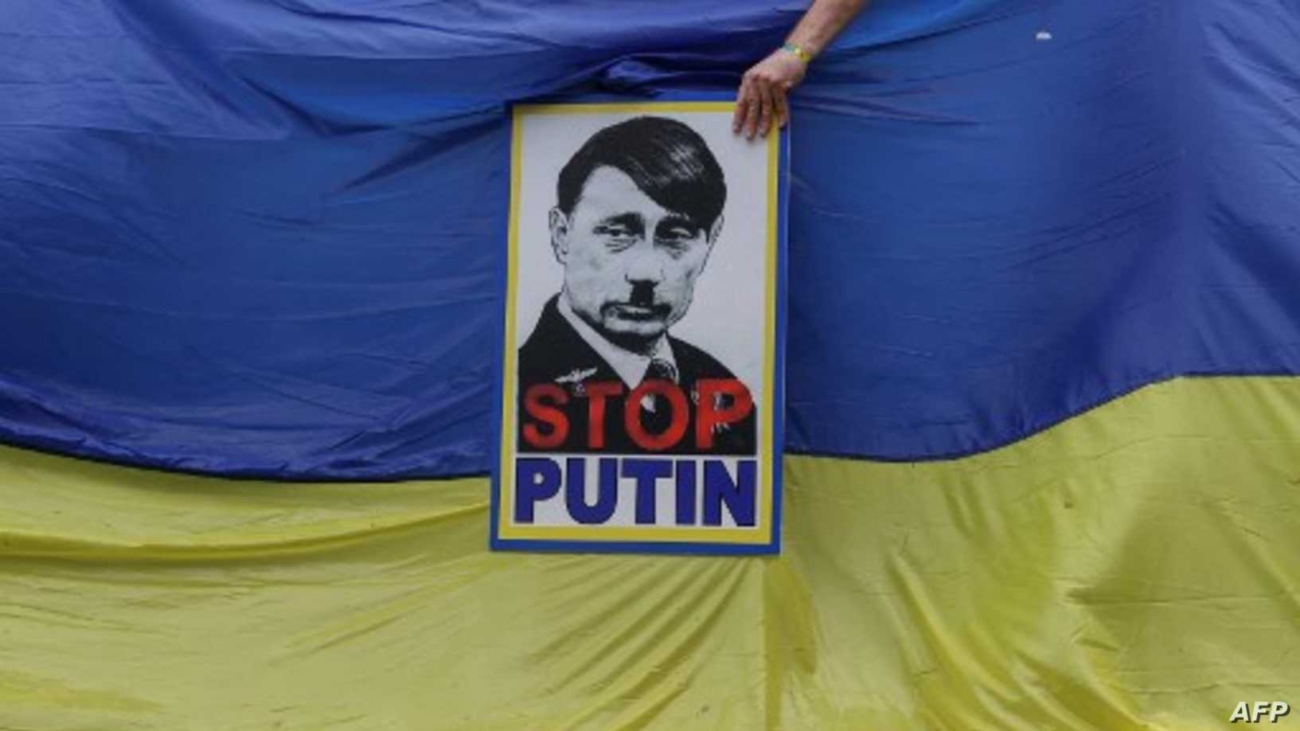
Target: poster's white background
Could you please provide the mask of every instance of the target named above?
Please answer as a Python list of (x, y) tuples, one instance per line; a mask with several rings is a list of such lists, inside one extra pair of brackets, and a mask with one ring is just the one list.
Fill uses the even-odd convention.
[[(767, 199), (768, 159), (766, 142), (749, 141), (732, 133), (730, 112), (692, 112), (657, 114), (686, 123), (703, 137), (724, 171), (727, 189), (723, 228), (706, 267), (697, 282), (693, 303), (685, 317), (671, 329), (671, 334), (701, 348), (718, 359), (748, 386), (762, 417), (768, 404), (761, 376), (764, 357), (764, 329), (768, 203)], [(525, 115), (522, 126), (521, 169), (518, 233), (518, 286), (516, 302), (516, 350), (527, 340), (546, 301), (561, 289), (563, 270), (552, 254), (547, 215), (556, 202), (556, 183), (560, 170), (588, 138), (603, 128), (646, 112), (586, 113)]]

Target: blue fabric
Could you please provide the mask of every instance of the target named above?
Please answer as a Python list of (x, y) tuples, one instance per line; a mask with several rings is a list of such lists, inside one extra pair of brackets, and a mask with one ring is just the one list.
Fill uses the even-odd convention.
[[(227, 0), (212, 4), (175, 0), (8, 0), (0, 57), (0, 439), (17, 444), (170, 469), (290, 478), (376, 479), (485, 472), (488, 468), (503, 246), (508, 102), (591, 90), (639, 95), (686, 88), (733, 89), (741, 71), (783, 39), (805, 2), (597, 0)], [(1300, 373), (1300, 54), (1300, 20), (1285, 0), (1101, 0), (1085, 3), (973, 0), (880, 1), (816, 65), (794, 99), (791, 214), (788, 446), (791, 450), (890, 459), (928, 459), (983, 450), (1016, 440), (1135, 387), (1180, 374)]]

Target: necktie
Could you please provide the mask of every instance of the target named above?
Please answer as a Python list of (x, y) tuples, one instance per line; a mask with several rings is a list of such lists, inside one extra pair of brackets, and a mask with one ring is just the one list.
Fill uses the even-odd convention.
[[(672, 419), (671, 407), (667, 398), (659, 394), (651, 394), (641, 401), (641, 418), (643, 427), (650, 433), (657, 435), (666, 432), (671, 425)], [(676, 367), (671, 363), (665, 360), (656, 358), (651, 361), (642, 382), (655, 380), (676, 383), (679, 377)]]
[(658, 358), (651, 360), (644, 377), (642, 381), (655, 380), (662, 380), (675, 383), (678, 382), (678, 375), (676, 367), (671, 363), (665, 360)]

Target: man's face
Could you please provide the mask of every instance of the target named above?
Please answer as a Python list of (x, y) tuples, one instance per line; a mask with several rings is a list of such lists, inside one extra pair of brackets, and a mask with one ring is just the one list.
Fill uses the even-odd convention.
[(695, 281), (704, 268), (721, 224), (720, 218), (708, 232), (683, 215), (663, 208), (642, 192), (625, 172), (609, 167), (598, 167), (591, 173), (570, 216), (554, 208), (550, 215), (552, 243), (557, 259), (565, 267), (565, 293), (574, 312), (612, 342), (632, 350), (645, 350), (686, 314), (692, 300)]

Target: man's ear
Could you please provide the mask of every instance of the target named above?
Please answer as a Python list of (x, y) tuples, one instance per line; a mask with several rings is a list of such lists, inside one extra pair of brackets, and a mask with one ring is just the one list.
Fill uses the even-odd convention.
[(558, 263), (565, 265), (568, 251), (568, 240), (570, 223), (567, 215), (558, 208), (552, 208), (549, 213), (549, 225), (551, 237), (551, 243), (554, 255)]
[(699, 270), (701, 273), (711, 257), (712, 250), (722, 230), (724, 219), (720, 214), (706, 234), (706, 250)]
[(724, 222), (724, 217), (720, 214), (711, 227), (707, 236), (710, 246), (716, 242), (722, 230)]

